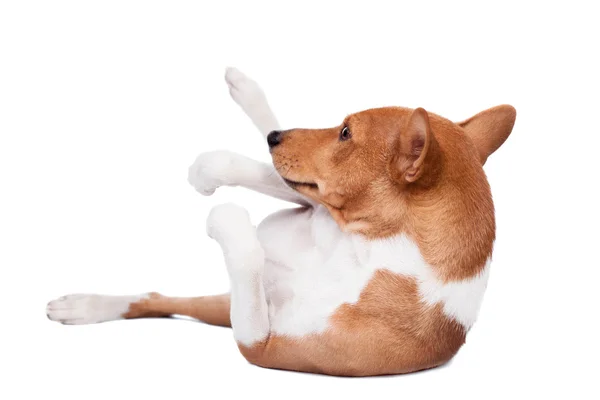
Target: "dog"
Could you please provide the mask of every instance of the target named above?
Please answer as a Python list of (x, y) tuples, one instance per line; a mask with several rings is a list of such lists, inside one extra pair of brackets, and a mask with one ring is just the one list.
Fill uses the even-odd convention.
[(220, 186), (242, 186), (301, 206), (271, 214), (255, 229), (246, 210), (232, 203), (213, 207), (207, 219), (207, 234), (221, 245), (231, 284), (230, 294), (192, 298), (171, 298), (154, 292), (135, 296), (67, 295), (47, 304), (47, 317), (65, 324), (85, 324), (120, 319), (187, 315), (209, 324), (231, 327), (240, 352), (251, 363), (263, 367), (344, 376), (365, 376), (407, 373), (437, 367), (449, 361), (461, 348), (478, 312), (487, 283), (495, 234), (495, 214), (489, 185), (482, 167), (489, 156), (501, 146), (512, 131), (516, 116), (515, 108), (505, 104), (484, 111), (458, 124), (424, 110), (395, 107), (371, 109), (347, 116), (340, 125), (332, 128), (281, 130), (258, 83), (232, 67), (225, 72), (230, 94), (266, 138), (273, 164), (261, 163), (231, 152), (218, 151), (201, 154), (189, 169), (189, 181), (202, 195), (211, 195)]

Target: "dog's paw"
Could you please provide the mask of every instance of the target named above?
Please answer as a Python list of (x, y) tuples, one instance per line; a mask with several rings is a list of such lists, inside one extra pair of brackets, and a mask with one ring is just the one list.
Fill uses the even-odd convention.
[(265, 94), (257, 83), (237, 69), (232, 67), (226, 68), (225, 78), (231, 96), (236, 103), (250, 116), (259, 112), (264, 108), (268, 108)]
[(107, 296), (91, 294), (73, 294), (59, 298), (48, 303), (46, 310), (46, 314), (50, 320), (60, 322), (64, 324), (75, 325), (98, 323), (123, 318), (123, 314), (127, 313), (130, 304), (142, 298), (144, 296)]
[(221, 246), (227, 261), (227, 267), (230, 273), (246, 272), (251, 271), (258, 271), (264, 266), (264, 252), (256, 235), (256, 229), (251, 223), (249, 215), (245, 209), (234, 204), (223, 204), (215, 207), (211, 210), (207, 219), (207, 232), (208, 236), (216, 240)]
[(278, 121), (270, 108), (265, 95), (263, 91), (257, 83), (235, 68), (226, 68), (225, 79), (229, 88), (230, 94), (234, 101), (239, 105), (259, 130), (265, 136), (270, 132), (274, 130), (280, 129)]
[(256, 233), (255, 227), (251, 223), (250, 217), (246, 209), (231, 203), (227, 203), (213, 207), (208, 216), (206, 229), (208, 236), (214, 239), (229, 249), (244, 253), (260, 246)]
[(214, 151), (200, 154), (195, 161), (189, 168), (188, 173), (188, 181), (197, 191), (203, 195), (208, 196), (212, 195), (218, 187), (226, 185), (232, 185), (231, 179), (233, 154), (227, 151)]
[(230, 239), (248, 230), (248, 227), (252, 227), (247, 210), (241, 207), (231, 203), (227, 203), (213, 207), (208, 215), (206, 228), (208, 236), (218, 241)]

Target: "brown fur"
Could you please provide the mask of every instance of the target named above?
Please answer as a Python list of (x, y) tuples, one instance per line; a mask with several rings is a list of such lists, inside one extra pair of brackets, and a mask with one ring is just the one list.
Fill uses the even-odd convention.
[(510, 134), (514, 125), (516, 117), (516, 111), (512, 106), (506, 105), (500, 105), (484, 111), (458, 124), (462, 128), (463, 128), (478, 150), (482, 164), (485, 164), (487, 158), (503, 144)]
[[(348, 116), (342, 125), (328, 129), (309, 130), (297, 129), (284, 132), (282, 143), (273, 149), (273, 160), (278, 171), (285, 179), (319, 185), (291, 184), (298, 191), (324, 204), (342, 229), (359, 233), (373, 239), (405, 233), (416, 241), (426, 261), (436, 269), (439, 278), (445, 281), (465, 279), (478, 273), (491, 253), (495, 234), (494, 212), (490, 189), (481, 165), (480, 151), (478, 146), (488, 146), (486, 141), (471, 139), (460, 126), (434, 114), (427, 114), (429, 144), (418, 179), (411, 183), (404, 179), (403, 165), (411, 166), (413, 155), (402, 139), (410, 134), (411, 109), (390, 107), (369, 110)], [(467, 127), (487, 127), (490, 141), (498, 142), (494, 129), (499, 118), (493, 110), (468, 119)], [(345, 125), (353, 132), (350, 140), (340, 142), (339, 133)], [(503, 125), (512, 127), (513, 119)], [(508, 136), (505, 129), (501, 129), (502, 135)], [(480, 138), (485, 134), (471, 135)]]
[[(341, 125), (333, 128), (312, 130), (294, 129), (283, 133), (281, 144), (271, 149), (275, 167), (293, 188), (326, 206), (341, 228), (374, 239), (404, 233), (416, 242), (424, 258), (434, 269), (439, 279), (445, 282), (464, 280), (478, 274), (491, 254), (495, 232), (494, 210), (489, 186), (481, 165), (507, 138), (514, 124), (515, 112), (511, 106), (499, 106), (483, 112), (459, 124), (419, 109), (415, 110), (393, 107), (368, 110), (348, 116)], [(247, 361), (264, 367), (349, 376), (359, 376), (404, 373), (435, 367), (450, 360), (465, 341), (466, 329), (443, 313), (441, 304), (431, 306), (422, 303), (415, 279), (380, 269), (364, 289), (357, 304), (342, 304), (330, 318), (330, 327), (323, 333), (297, 338), (274, 335), (250, 347), (238, 346)], [(171, 299), (156, 294), (131, 306), (126, 318), (146, 316), (180, 314), (189, 315), (209, 323), (229, 326), (229, 295), (192, 299)], [(340, 140), (340, 131), (347, 126), (353, 135), (347, 140)]]
[(290, 338), (282, 336), (271, 336), (265, 341), (250, 348), (239, 345), (242, 354), (252, 363), (265, 367), (346, 376), (361, 376), (405, 373), (434, 367), (449, 361), (465, 341), (465, 332), (462, 326), (444, 316), (440, 305), (429, 307), (420, 302), (417, 285), (414, 279), (379, 270), (361, 294), (359, 301), (354, 305), (346, 304), (341, 306), (331, 318), (331, 326), (325, 333), (301, 338)]
[(143, 299), (137, 302), (130, 304), (128, 312), (123, 315), (125, 319), (156, 317), (166, 317), (174, 315), (183, 315), (192, 317), (212, 325), (231, 327), (229, 314), (230, 306), (230, 298), (229, 294), (218, 295), (214, 296), (206, 296), (191, 298), (180, 298), (163, 296), (157, 293), (151, 293), (148, 299)]

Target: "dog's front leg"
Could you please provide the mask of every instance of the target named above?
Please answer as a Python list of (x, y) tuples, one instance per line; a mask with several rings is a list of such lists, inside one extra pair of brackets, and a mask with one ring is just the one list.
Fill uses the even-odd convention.
[(268, 338), (269, 330), (268, 308), (263, 285), (264, 259), (264, 252), (257, 237), (255, 228), (251, 223), (247, 211), (241, 207), (231, 204), (218, 205), (211, 210), (207, 222), (207, 234), (219, 243), (223, 251), (231, 286), (231, 303), (230, 316), (235, 340), (242, 346), (251, 346)]
[(242, 155), (227, 151), (214, 151), (200, 154), (189, 169), (188, 178), (189, 183), (200, 193), (207, 196), (212, 195), (219, 186), (240, 186), (283, 200), (306, 206), (313, 206), (312, 200), (306, 198), (285, 184), (272, 165), (256, 161)]
[(235, 68), (227, 68), (225, 78), (232, 98), (241, 108), (263, 135), (266, 138), (269, 133), (274, 130), (279, 130), (280, 126), (274, 114), (269, 105), (265, 94), (260, 86), (253, 80), (240, 71)]

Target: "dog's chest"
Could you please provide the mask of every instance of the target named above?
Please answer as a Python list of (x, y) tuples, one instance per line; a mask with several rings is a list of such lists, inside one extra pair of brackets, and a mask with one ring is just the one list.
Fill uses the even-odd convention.
[(475, 319), (487, 281), (487, 266), (482, 274), (465, 281), (444, 284), (436, 279), (432, 269), (423, 259), (416, 244), (405, 236), (398, 236), (390, 239), (369, 241), (358, 235), (342, 232), (323, 206), (312, 209), (295, 209), (283, 210), (269, 216), (258, 226), (257, 233), (266, 255), (263, 281), (269, 308), (269, 319), (272, 333), (294, 336), (323, 332), (327, 328), (329, 318), (339, 306), (345, 303), (355, 303), (377, 269), (386, 269), (392, 272), (413, 277), (417, 280), (422, 301), (429, 304), (443, 303), (445, 314), (455, 319), (468, 329)]

